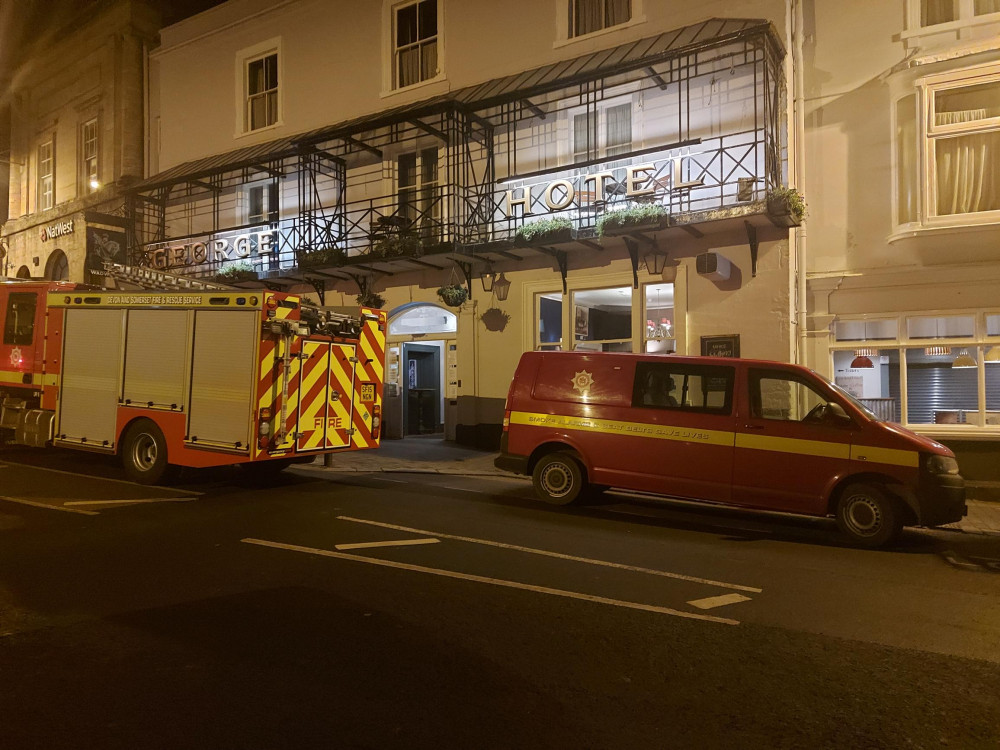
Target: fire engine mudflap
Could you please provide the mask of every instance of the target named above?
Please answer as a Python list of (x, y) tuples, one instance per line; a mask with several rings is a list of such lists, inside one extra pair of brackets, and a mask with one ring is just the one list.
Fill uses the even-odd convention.
[(248, 470), (271, 472), (327, 453), (376, 448), (379, 444), (384, 373), (386, 318), (384, 311), (367, 308), (337, 309), (313, 307), (294, 295), (263, 290), (134, 293), (59, 288), (40, 298), (34, 361), (23, 366), (22, 382), (35, 385), (16, 393), (6, 388), (2, 424), (15, 443), (56, 446), (119, 455), (128, 478), (147, 485), (163, 481), (170, 466), (207, 467), (238, 464)]

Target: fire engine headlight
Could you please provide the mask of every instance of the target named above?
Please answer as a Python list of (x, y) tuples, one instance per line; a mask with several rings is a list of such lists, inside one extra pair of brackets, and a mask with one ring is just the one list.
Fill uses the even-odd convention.
[(935, 454), (931, 454), (926, 457), (924, 463), (924, 467), (927, 472), (931, 474), (959, 474), (959, 469), (956, 458)]

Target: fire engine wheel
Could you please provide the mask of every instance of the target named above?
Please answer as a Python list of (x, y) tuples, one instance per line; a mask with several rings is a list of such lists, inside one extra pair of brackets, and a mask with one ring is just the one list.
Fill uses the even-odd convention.
[(586, 482), (583, 469), (577, 459), (567, 452), (555, 452), (543, 456), (536, 464), (532, 475), (534, 488), (539, 498), (545, 502), (555, 505), (569, 505), (578, 501), (584, 493)]
[(896, 539), (902, 528), (902, 517), (896, 504), (881, 487), (870, 484), (854, 484), (846, 487), (838, 502), (836, 514), (836, 519), (839, 529), (853, 545), (868, 548), (876, 548), (890, 544)]
[(168, 466), (166, 441), (161, 430), (150, 420), (143, 419), (137, 421), (128, 428), (122, 441), (121, 457), (125, 474), (130, 480), (142, 484), (151, 485), (160, 482), (166, 474)]

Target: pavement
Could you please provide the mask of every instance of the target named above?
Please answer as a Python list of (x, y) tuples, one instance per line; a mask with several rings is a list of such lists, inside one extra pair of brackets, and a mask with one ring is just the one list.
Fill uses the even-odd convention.
[[(495, 468), (493, 462), (498, 452), (478, 450), (445, 440), (439, 435), (426, 435), (394, 440), (383, 440), (377, 450), (347, 452), (331, 456), (330, 464), (321, 466), (330, 472), (385, 473), (429, 473), (471, 476), (499, 476), (514, 478), (518, 476)], [(977, 487), (969, 487), (968, 514), (962, 521), (941, 527), (966, 533), (1000, 535), (1000, 502), (976, 499)], [(988, 493), (982, 496), (994, 497), (996, 493)], [(317, 468), (322, 465), (318, 462), (310, 467)]]

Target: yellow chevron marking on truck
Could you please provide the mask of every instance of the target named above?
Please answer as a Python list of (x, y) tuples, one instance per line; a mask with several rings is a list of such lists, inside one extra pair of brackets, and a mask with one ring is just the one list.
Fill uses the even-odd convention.
[(511, 412), (509, 424), (537, 427), (543, 427), (668, 440), (751, 449), (846, 460), (853, 460), (915, 468), (919, 466), (919, 456), (916, 451), (851, 445), (847, 443), (767, 436), (758, 434), (688, 428), (676, 426), (525, 412)]

